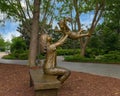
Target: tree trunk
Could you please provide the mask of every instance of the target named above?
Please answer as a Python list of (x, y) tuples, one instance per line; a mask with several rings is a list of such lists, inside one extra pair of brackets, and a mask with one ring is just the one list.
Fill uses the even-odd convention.
[[(80, 44), (81, 46), (81, 50), (80, 54), (83, 58), (85, 55), (86, 49), (88, 42), (89, 44), (90, 38), (91, 37), (82, 37), (84, 38), (80, 38), (81, 42)], [(85, 39), (85, 40), (82, 39), (86, 38)], [(92, 31), (93, 31), (93, 30), (92, 29)], [(89, 31), (89, 33), (90, 33), (90, 32)]]
[(86, 47), (82, 47), (81, 49), (80, 56), (84, 57), (85, 55), (85, 51)]
[[(104, 7), (104, 4), (101, 5), (97, 4), (96, 5), (95, 14), (93, 20), (89, 31), (88, 31), (90, 36), (86, 38), (84, 42), (83, 41), (82, 37), (81, 39), (80, 37), (81, 43), (81, 51), (80, 55), (84, 57), (85, 55), (85, 50), (88, 43), (90, 39), (90, 37), (94, 31), (95, 28), (97, 24), (100, 19), (100, 18), (102, 15)], [(99, 5), (99, 6), (98, 7), (98, 5)]]
[[(80, 56), (84, 57), (85, 56), (85, 50), (86, 50), (86, 39), (89, 39), (87, 37), (80, 38), (80, 49), (81, 51), (80, 51)], [(86, 38), (86, 39), (85, 39)], [(84, 40), (85, 39), (85, 40)]]
[(31, 67), (35, 66), (37, 53), (38, 37), (39, 25), (39, 20), (40, 6), (40, 1), (42, 0), (34, 0), (34, 5), (33, 16), (32, 25), (31, 38), (30, 43), (29, 56), (29, 66)]
[(79, 19), (80, 14), (78, 6), (77, 2), (78, 4), (78, 0), (73, 0), (74, 4), (74, 6), (76, 13), (76, 17), (75, 17), (78, 29), (79, 31), (81, 29), (81, 25), (80, 18)]

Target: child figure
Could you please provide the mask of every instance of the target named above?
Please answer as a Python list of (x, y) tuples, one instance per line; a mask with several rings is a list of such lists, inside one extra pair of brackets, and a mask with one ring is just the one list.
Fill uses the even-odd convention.
[(68, 36), (67, 32), (68, 33), (67, 31), (66, 34), (63, 35), (60, 40), (59, 40), (55, 43), (51, 44), (51, 42), (52, 38), (47, 34), (41, 34), (40, 37), (40, 42), (41, 52), (47, 53), (46, 54), (46, 60), (44, 62), (43, 69), (44, 73), (49, 75), (53, 75), (57, 76), (57, 78), (61, 83), (65, 83), (63, 82), (69, 77), (71, 72), (68, 70), (64, 68), (58, 67), (56, 64), (56, 48), (64, 43)]
[(64, 32), (69, 32), (69, 36), (68, 37), (75, 40), (76, 39), (80, 39), (78, 38), (89, 36), (90, 34), (89, 33), (83, 34), (82, 33), (84, 30), (81, 29), (80, 31), (76, 32), (71, 32), (69, 27), (67, 26), (67, 22), (71, 22), (73, 20), (70, 18), (66, 18), (64, 19), (59, 21), (58, 24), (60, 28), (60, 30), (56, 30), (56, 31), (61, 32), (64, 34), (66, 33)]

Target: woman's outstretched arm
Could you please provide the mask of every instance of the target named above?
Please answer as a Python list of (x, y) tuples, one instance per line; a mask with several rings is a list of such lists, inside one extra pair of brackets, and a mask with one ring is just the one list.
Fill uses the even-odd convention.
[(56, 43), (52, 44), (53, 45), (57, 46), (55, 47), (62, 45), (64, 43), (68, 36), (68, 34), (63, 35)]

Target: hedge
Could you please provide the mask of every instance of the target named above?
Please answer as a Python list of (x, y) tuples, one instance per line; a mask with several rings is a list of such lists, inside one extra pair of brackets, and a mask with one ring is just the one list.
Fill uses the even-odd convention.
[(58, 49), (57, 51), (57, 55), (60, 55), (58, 56), (62, 55), (63, 56), (68, 55), (72, 55), (80, 53), (80, 49)]
[(120, 64), (120, 52), (110, 52), (107, 54), (95, 56), (95, 58), (82, 57), (78, 54), (70, 56), (65, 56), (64, 59), (65, 61), (78, 62), (90, 62), (103, 63), (110, 63), (114, 64), (112, 63), (116, 64)]

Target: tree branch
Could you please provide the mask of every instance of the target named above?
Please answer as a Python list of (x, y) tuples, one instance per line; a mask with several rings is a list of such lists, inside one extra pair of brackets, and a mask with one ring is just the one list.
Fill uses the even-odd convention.
[(101, 10), (98, 11), (100, 11), (99, 14), (99, 15), (94, 25), (96, 28), (96, 26), (102, 15), (104, 8), (104, 4), (101, 4)]
[[(27, 9), (27, 14), (29, 18), (30, 20), (31, 18), (29, 11), (30, 7), (29, 0), (25, 0)], [(31, 10), (31, 12), (32, 12), (32, 11)]]
[(19, 5), (21, 13), (23, 16), (24, 19), (25, 17), (25, 21), (27, 19), (24, 11), (23, 10), (22, 6), (21, 5), (20, 0), (17, 0), (17, 2)]
[(81, 25), (79, 17), (80, 13), (79, 14), (78, 6), (77, 2), (79, 2), (77, 0), (73, 0), (74, 6), (76, 13), (76, 21), (78, 25), (78, 29), (79, 31), (81, 29)]
[(14, 9), (14, 11), (15, 9), (17, 13), (17, 14), (21, 19), (22, 17), (23, 16), (19, 13), (18, 9), (17, 11), (16, 8), (17, 9), (15, 5), (14, 7), (13, 1), (12, 3), (10, 0), (8, 0), (8, 3), (13, 6), (11, 7)]

